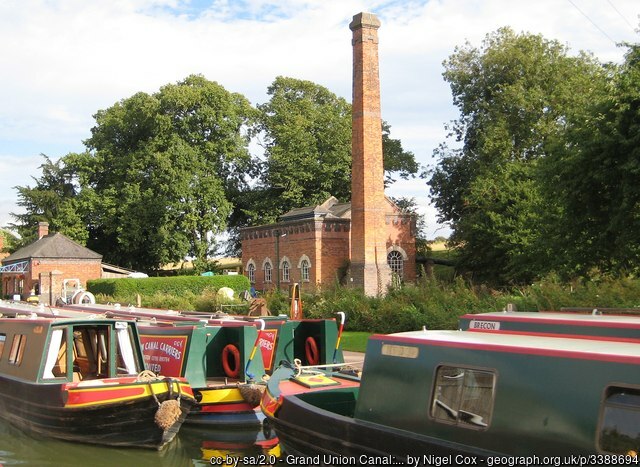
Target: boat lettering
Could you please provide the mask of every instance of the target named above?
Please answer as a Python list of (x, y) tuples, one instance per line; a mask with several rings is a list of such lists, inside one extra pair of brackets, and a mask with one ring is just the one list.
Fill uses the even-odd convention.
[(265, 330), (261, 332), (261, 336), (259, 340), (259, 346), (261, 353), (265, 369), (269, 371), (272, 367), (275, 354), (275, 348), (278, 330), (272, 329), (274, 330)]
[(145, 365), (147, 369), (152, 371), (157, 374), (161, 374), (162, 372), (162, 366), (158, 364), (153, 363), (149, 363), (145, 361)]
[(419, 347), (388, 344), (383, 344), (381, 351), (382, 355), (405, 358), (410, 358), (414, 359), (418, 357), (419, 351)]
[(472, 320), (469, 325), (469, 329), (492, 330), (500, 330), (500, 322), (490, 321)]
[(259, 341), (259, 347), (267, 350), (272, 351), (274, 347), (274, 343), (267, 340), (263, 338), (262, 337)]
[(156, 373), (160, 373), (166, 376), (182, 376), (182, 370), (185, 358), (185, 352), (187, 337), (166, 336), (152, 335), (141, 335), (140, 339), (142, 346), (144, 359), (146, 368)]
[(407, 457), (406, 464), (411, 466), (426, 465), (432, 465), (437, 467), (445, 465), (478, 465), (478, 458), (474, 456), (458, 455), (452, 455), (442, 456), (429, 454), (430, 455), (414, 456), (408, 455)]

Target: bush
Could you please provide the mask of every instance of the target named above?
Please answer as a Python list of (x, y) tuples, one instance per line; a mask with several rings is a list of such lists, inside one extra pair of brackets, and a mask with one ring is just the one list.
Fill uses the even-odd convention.
[(95, 295), (100, 294), (117, 298), (122, 297), (134, 297), (138, 294), (144, 297), (149, 297), (159, 293), (170, 295), (179, 296), (189, 292), (196, 296), (201, 295), (205, 289), (217, 290), (223, 287), (229, 287), (237, 294), (251, 288), (247, 276), (237, 275), (220, 275), (218, 276), (185, 276), (144, 278), (100, 279), (87, 281), (87, 289)]
[[(504, 310), (510, 302), (520, 311), (558, 310), (563, 307), (630, 308), (640, 306), (640, 280), (633, 277), (615, 278), (594, 274), (588, 278), (565, 283), (553, 275), (529, 286), (505, 290), (493, 290), (483, 285), (477, 286), (457, 276), (451, 283), (422, 277), (417, 284), (407, 284), (390, 290), (386, 297), (367, 297), (359, 290), (335, 285), (316, 292), (302, 294), (304, 318), (335, 318), (338, 311), (346, 313), (346, 330), (385, 333), (418, 330), (424, 326), (428, 329), (457, 329), (459, 317), (464, 314)], [(230, 278), (241, 278), (234, 290), (241, 291), (249, 288), (249, 282), (242, 276), (215, 276), (211, 277), (183, 277), (161, 278), (171, 283), (152, 293), (139, 292), (147, 289), (134, 284), (150, 280), (157, 285), (157, 279), (125, 279), (90, 281), (89, 290), (96, 294), (98, 289), (109, 291), (96, 296), (100, 302), (115, 301), (135, 304), (136, 293), (140, 293), (143, 306), (162, 308), (208, 311), (218, 310), (225, 304), (238, 305), (238, 300), (224, 301), (215, 293), (222, 284), (216, 280)], [(269, 291), (264, 296), (271, 314), (289, 314), (290, 301), (286, 291)], [(223, 286), (230, 286), (228, 281)]]

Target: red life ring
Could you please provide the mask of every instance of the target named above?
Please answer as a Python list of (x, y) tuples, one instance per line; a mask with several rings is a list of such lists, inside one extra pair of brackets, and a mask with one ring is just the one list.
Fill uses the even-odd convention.
[(310, 336), (305, 341), (305, 353), (307, 364), (312, 365), (318, 365), (320, 361), (319, 356), (319, 352), (317, 344), (314, 338)]
[(223, 348), (222, 355), (222, 364), (224, 372), (228, 378), (238, 378), (240, 371), (240, 353), (237, 347), (233, 344), (228, 344)]

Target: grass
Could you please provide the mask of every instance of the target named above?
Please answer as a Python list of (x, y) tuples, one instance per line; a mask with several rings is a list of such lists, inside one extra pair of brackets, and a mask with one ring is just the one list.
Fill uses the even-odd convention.
[(344, 331), (342, 335), (341, 340), (341, 346), (342, 350), (360, 352), (365, 352), (367, 340), (371, 333), (367, 332), (348, 332)]

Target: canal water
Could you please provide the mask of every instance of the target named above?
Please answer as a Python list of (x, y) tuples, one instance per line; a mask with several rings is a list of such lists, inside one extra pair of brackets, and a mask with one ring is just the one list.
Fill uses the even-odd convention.
[(268, 429), (256, 431), (223, 431), (199, 428), (183, 425), (177, 438), (160, 451), (130, 448), (113, 448), (58, 441), (25, 433), (0, 420), (0, 466), (74, 467), (87, 466), (96, 467), (119, 466), (126, 467), (177, 466), (201, 466), (210, 465), (233, 466), (238, 459), (238, 465), (281, 465), (285, 463), (277, 460), (281, 455), (279, 446), (275, 443), (273, 435)]

